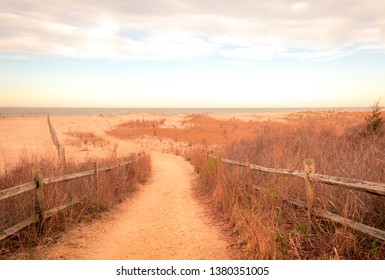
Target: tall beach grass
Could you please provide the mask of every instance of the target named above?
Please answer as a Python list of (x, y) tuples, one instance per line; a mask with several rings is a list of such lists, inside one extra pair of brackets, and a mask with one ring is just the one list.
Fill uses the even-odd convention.
[[(285, 198), (294, 198), (306, 201), (305, 183), (303, 179), (252, 171), (245, 168), (223, 164), (219, 160), (207, 157), (200, 149), (189, 153), (188, 157), (195, 166), (196, 171), (201, 174), (201, 189), (211, 198), (216, 209), (224, 213), (228, 220), (232, 233), (237, 234), (243, 241), (246, 258), (255, 259), (385, 259), (385, 248), (383, 244), (345, 227), (323, 219), (314, 218), (310, 225), (306, 212), (286, 202)], [(254, 126), (253, 137), (243, 140), (238, 140), (217, 149), (213, 153), (225, 158), (261, 165), (267, 167), (303, 170), (303, 159), (313, 158), (316, 165), (316, 173), (377, 182), (385, 182), (385, 138), (382, 133), (367, 135), (361, 132), (366, 129), (363, 114), (347, 114), (339, 112), (332, 112), (324, 114), (308, 112), (299, 117), (295, 114), (289, 117), (286, 122), (263, 122)], [(385, 198), (337, 187), (316, 183), (316, 207), (380, 229), (385, 230)]]
[[(59, 233), (65, 229), (67, 225), (80, 222), (87, 222), (99, 216), (101, 212), (105, 211), (123, 199), (137, 188), (138, 184), (143, 184), (151, 173), (151, 157), (147, 154), (139, 160), (127, 166), (99, 173), (99, 188), (95, 190), (91, 176), (58, 183), (44, 185), (45, 206), (47, 210), (76, 199), (81, 202), (59, 213), (48, 219), (42, 236), (37, 236), (33, 225), (11, 237), (0, 242), (0, 259), (9, 258), (33, 258), (31, 248), (50, 242), (56, 238)], [(112, 156), (101, 159), (90, 159), (80, 162), (68, 162), (64, 164), (56, 159), (55, 155), (37, 158), (25, 157), (20, 157), (19, 162), (12, 167), (6, 168), (0, 177), (0, 186), (1, 190), (10, 188), (14, 186), (32, 181), (31, 169), (35, 166), (42, 167), (44, 178), (75, 173), (93, 169), (96, 161), (99, 168), (114, 166), (121, 162), (134, 160), (138, 155), (133, 154), (125, 157)], [(0, 201), (0, 231), (8, 228), (20, 222), (34, 214), (34, 194), (32, 190), (19, 195)]]

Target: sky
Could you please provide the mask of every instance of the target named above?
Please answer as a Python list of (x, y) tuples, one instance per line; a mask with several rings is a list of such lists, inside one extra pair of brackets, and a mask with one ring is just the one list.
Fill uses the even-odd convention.
[(125, 0), (72, 0), (38, 1), (0, 0), (0, 107), (169, 107), (368, 107), (380, 98), (385, 103), (385, 0), (368, 1), (344, 0), (303, 1), (299, 0), (204, 0)]

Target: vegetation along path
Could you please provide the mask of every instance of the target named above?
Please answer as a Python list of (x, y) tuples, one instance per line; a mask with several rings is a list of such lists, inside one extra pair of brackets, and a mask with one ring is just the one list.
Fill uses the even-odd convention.
[(153, 175), (147, 184), (141, 187), (138, 192), (100, 219), (90, 223), (85, 223), (76, 226), (64, 234), (57, 243), (37, 250), (36, 258), (51, 259), (228, 259), (232, 258), (228, 244), (222, 233), (200, 202), (195, 198), (193, 193), (194, 175), (193, 167), (180, 157), (153, 152), (152, 156), (153, 164)]

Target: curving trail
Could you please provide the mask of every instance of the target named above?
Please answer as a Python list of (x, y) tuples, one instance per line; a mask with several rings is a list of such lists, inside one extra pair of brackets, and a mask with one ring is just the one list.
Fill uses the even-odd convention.
[(134, 259), (139, 260), (154, 259), (232, 259), (231, 251), (224, 236), (216, 224), (212, 221), (204, 208), (193, 195), (194, 172), (192, 166), (182, 158), (172, 155), (153, 152), (152, 156), (153, 164), (153, 174), (149, 182), (140, 189), (133, 197), (129, 198), (116, 208), (99, 220), (89, 223), (78, 225), (64, 234), (56, 244), (37, 250), (36, 257), (42, 259)]

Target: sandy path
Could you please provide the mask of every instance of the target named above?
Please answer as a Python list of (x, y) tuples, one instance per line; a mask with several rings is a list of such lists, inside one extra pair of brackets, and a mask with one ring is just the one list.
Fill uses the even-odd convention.
[(227, 259), (231, 258), (229, 247), (222, 233), (209, 217), (204, 207), (194, 198), (193, 189), (194, 174), (192, 166), (180, 157), (153, 152), (153, 174), (150, 182), (143, 186), (135, 195), (124, 202), (117, 208), (103, 218), (87, 224), (79, 225), (66, 233), (58, 242), (43, 249), (38, 250), (36, 257), (46, 259)]

